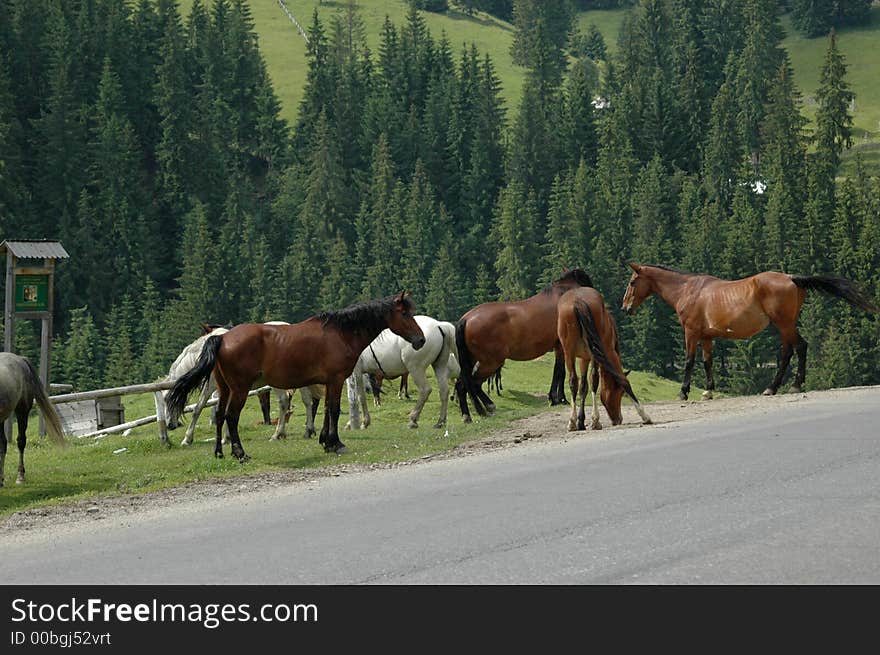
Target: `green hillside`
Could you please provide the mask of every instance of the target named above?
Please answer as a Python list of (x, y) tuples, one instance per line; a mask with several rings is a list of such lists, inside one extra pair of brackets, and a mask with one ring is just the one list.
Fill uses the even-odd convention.
[[(880, 7), (873, 7), (870, 26), (843, 29), (839, 34), (839, 43), (849, 65), (849, 79), (856, 96), (854, 115), (856, 131), (856, 145), (872, 168), (880, 168), (880, 86), (875, 81), (880, 78)], [(306, 77), (305, 41), (279, 5), (278, 0), (251, 0), (251, 6), (262, 49), (283, 108), (283, 116), (293, 122)], [(485, 14), (469, 16), (455, 9), (443, 15), (425, 12), (424, 16), (435, 39), (445, 32), (457, 57), (464, 44), (475, 43), (481, 53), (488, 52), (496, 66), (510, 110), (515, 109), (523, 84), (523, 70), (512, 63), (510, 52), (512, 29), (510, 24)], [(811, 119), (814, 113), (813, 94), (818, 84), (819, 72), (827, 44), (826, 39), (805, 39), (792, 28), (790, 16), (782, 16), (782, 24), (788, 35), (784, 43), (790, 54), (798, 85), (804, 95), (804, 113)], [(360, 0), (369, 45), (375, 51), (378, 45), (381, 26), (387, 14), (397, 26), (403, 23), (406, 11), (405, 0)], [(616, 49), (616, 38), (625, 10), (596, 10), (581, 13), (577, 21), (583, 31), (594, 22), (603, 33), (610, 51)], [(316, 8), (325, 24), (344, 7), (343, 1), (284, 0), (291, 11), (306, 29)], [(180, 9), (184, 15), (188, 14), (192, 0), (182, 0)], [(846, 159), (851, 164), (852, 150)]]

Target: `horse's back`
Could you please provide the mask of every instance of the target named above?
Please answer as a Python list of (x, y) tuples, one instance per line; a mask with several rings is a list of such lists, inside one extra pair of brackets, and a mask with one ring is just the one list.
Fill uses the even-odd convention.
[(791, 279), (790, 275), (773, 271), (769, 271), (736, 280), (724, 280), (708, 277), (700, 290), (697, 312), (692, 312), (702, 319), (702, 331), (706, 336), (738, 339), (750, 337), (764, 329), (769, 323), (785, 316), (796, 317), (803, 300), (803, 295)]

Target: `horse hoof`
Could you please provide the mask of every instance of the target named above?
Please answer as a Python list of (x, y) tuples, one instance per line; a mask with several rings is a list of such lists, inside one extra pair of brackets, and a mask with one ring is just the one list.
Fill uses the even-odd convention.
[(496, 411), (496, 406), (493, 404), (491, 404), (486, 406), (487, 415), (490, 416), (494, 415)]
[(440, 421), (438, 420), (432, 427), (435, 429), (440, 429), (444, 427), (445, 423), (445, 421)]
[(219, 459), (223, 459), (224, 457), (223, 453), (221, 452), (215, 452), (214, 454), (215, 458)]
[(789, 389), (789, 393), (797, 394), (802, 393), (802, 389), (801, 387), (796, 385), (792, 385)]
[(568, 427), (568, 431), (576, 431), (577, 429), (577, 425), (573, 422), (569, 422)]
[(467, 424), (472, 423), (472, 419), (470, 415), (468, 414), (464, 414), (463, 413), (462, 418), (463, 423)]
[(583, 422), (579, 422), (577, 425), (577, 431), (584, 431), (586, 430), (585, 423)]
[(680, 393), (677, 398), (680, 401), (687, 401), (688, 399), (688, 395), (684, 393)]
[(191, 445), (192, 442), (186, 439), (185, 439), (181, 441), (180, 446), (187, 446)]
[(701, 396), (703, 400), (709, 400), (713, 399), (713, 393), (711, 390), (707, 390), (702, 393), (702, 396)]
[(764, 396), (771, 396), (775, 395), (776, 391), (771, 388), (767, 388), (763, 393)]
[(408, 424), (408, 426), (410, 429), (414, 429), (418, 428), (418, 425), (416, 421), (410, 420)]
[(602, 430), (603, 428), (601, 422), (597, 421), (593, 421), (591, 424), (591, 429), (594, 430)]
[(23, 484), (25, 483), (25, 479), (22, 477), (18, 477), (15, 483), (18, 484)]

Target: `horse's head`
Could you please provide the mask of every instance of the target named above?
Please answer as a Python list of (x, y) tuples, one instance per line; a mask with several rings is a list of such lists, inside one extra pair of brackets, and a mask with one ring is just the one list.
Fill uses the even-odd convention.
[(644, 267), (638, 264), (632, 263), (628, 263), (629, 267), (634, 271), (630, 279), (623, 299), (622, 308), (627, 314), (633, 314), (639, 305), (654, 292), (651, 280), (645, 274)]
[(425, 343), (425, 337), (420, 327), (413, 317), (414, 305), (408, 293), (404, 291), (394, 296), (391, 311), (387, 318), (387, 323), (389, 330), (402, 337), (412, 345), (414, 349), (419, 350)]
[(600, 371), (600, 399), (608, 414), (614, 426), (622, 423), (622, 399), (624, 392), (624, 387), (617, 378), (603, 367)]

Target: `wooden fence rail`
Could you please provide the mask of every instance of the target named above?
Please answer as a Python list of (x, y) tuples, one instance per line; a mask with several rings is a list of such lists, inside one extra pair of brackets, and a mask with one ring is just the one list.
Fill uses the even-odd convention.
[[(95, 400), (118, 396), (153, 392), (156, 410), (155, 414), (117, 425), (80, 435), (79, 438), (97, 438), (154, 422), (158, 424), (159, 439), (165, 446), (169, 444), (167, 429), (167, 418), (165, 414), (165, 404), (162, 395), (162, 391), (169, 389), (173, 386), (173, 382), (162, 381), (158, 382), (125, 386), (121, 387), (62, 394), (51, 396), (50, 400), (55, 404), (59, 404)], [(250, 396), (269, 390), (267, 385), (249, 392)], [(184, 407), (184, 412), (192, 412), (196, 404), (192, 404)], [(213, 406), (219, 401), (212, 399), (207, 402), (205, 406)]]

